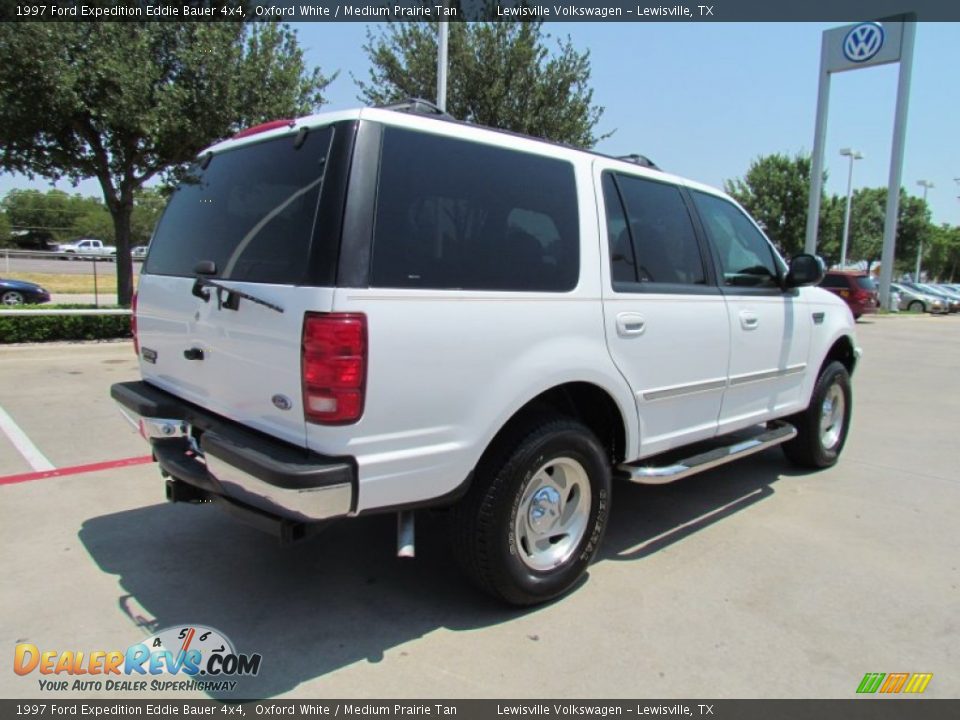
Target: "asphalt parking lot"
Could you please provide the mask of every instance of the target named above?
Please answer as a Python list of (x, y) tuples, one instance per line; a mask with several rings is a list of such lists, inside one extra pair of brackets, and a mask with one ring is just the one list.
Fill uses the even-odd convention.
[[(341, 522), (317, 537), (287, 548), (211, 507), (166, 504), (158, 471), (150, 464), (123, 465), (143, 459), (147, 447), (121, 417), (107, 394), (110, 383), (137, 377), (130, 343), (0, 347), (0, 456), (0, 539), (3, 549), (0, 626), (9, 664), (15, 642), (32, 642), (43, 650), (121, 650), (162, 628), (192, 622), (221, 629), (242, 652), (262, 653), (262, 672), (244, 683), (240, 697), (399, 697), (852, 698), (865, 672), (933, 672), (925, 697), (960, 698), (960, 478), (957, 447), (960, 427), (960, 317), (881, 317), (857, 325), (864, 356), (854, 380), (855, 405), (851, 436), (839, 465), (821, 473), (798, 472), (776, 450), (664, 487), (615, 486), (609, 535), (585, 583), (573, 594), (545, 607), (524, 611), (506, 609), (478, 594), (462, 580), (446, 545), (442, 516), (419, 516), (416, 560), (395, 559), (392, 515)], [(8, 663), (0, 672), (0, 696), (12, 698), (55, 696), (39, 690), (37, 673), (18, 677)], [(45, 461), (64, 475), (22, 480)], [(68, 468), (103, 463), (102, 468), (75, 473)], [(117, 693), (91, 691), (80, 695), (118, 697)]]

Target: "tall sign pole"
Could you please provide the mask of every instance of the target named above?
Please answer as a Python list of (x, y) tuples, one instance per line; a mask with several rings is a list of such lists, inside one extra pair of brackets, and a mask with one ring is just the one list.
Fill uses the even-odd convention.
[[(437, 106), (441, 111), (446, 112), (447, 98), (447, 76), (448, 54), (448, 21), (440, 21), (439, 25), (437, 69)], [(445, 0), (444, 7), (448, 2)]]
[(805, 253), (816, 254), (817, 238), (823, 179), (824, 150), (830, 90), (829, 47), (825, 31), (822, 43), (816, 120), (813, 153), (811, 165), (811, 180), (805, 241)]
[(900, 186), (916, 24), (916, 15), (910, 13), (874, 22), (865, 22), (831, 29), (823, 32), (818, 96), (805, 243), (805, 252), (816, 253), (830, 84), (830, 74), (896, 62), (900, 62), (900, 70), (884, 232), (880, 290), (882, 306), (889, 308), (890, 284), (892, 277)]
[(915, 21), (904, 22), (894, 126), (893, 148), (892, 146), (882, 253), (881, 258), (880, 293), (881, 306), (890, 310), (890, 284), (892, 280), (895, 257), (895, 245), (898, 216), (905, 139), (916, 25)]

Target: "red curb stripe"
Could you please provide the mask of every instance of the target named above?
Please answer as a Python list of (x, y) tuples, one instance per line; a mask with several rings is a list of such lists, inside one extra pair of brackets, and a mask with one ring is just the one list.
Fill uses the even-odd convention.
[(138, 456), (123, 459), (61, 468), (52, 470), (0, 476), (0, 485), (6, 485), (43, 479), (66, 476), (115, 468), (131, 466), (149, 463), (153, 461), (152, 456)]

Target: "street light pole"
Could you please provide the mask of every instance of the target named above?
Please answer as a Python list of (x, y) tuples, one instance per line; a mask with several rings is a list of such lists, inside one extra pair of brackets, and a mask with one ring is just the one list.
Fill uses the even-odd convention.
[[(918, 283), (921, 282), (920, 274), (921, 272), (921, 263), (923, 247), (923, 239), (921, 235), (918, 247), (915, 271), (914, 278), (914, 282)], [(927, 180), (920, 180), (916, 183), (924, 188), (923, 198), (925, 209), (926, 211), (927, 203), (927, 193), (930, 188), (934, 187), (934, 183)]]
[(849, 148), (842, 148), (839, 155), (849, 157), (848, 183), (841, 251), (841, 258), (840, 262), (841, 270), (845, 268), (848, 243), (852, 193), (852, 179), (853, 165), (854, 161), (864, 157), (860, 152)]

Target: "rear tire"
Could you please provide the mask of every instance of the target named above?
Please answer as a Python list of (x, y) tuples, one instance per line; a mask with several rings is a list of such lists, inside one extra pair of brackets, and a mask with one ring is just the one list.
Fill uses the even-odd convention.
[(469, 492), (450, 514), (453, 545), (460, 564), (472, 582), (490, 595), (513, 605), (524, 606), (545, 602), (568, 591), (580, 580), (602, 541), (608, 518), (611, 480), (610, 464), (604, 449), (588, 427), (572, 419), (547, 419), (532, 427), (528, 426), (506, 436), (481, 459)]
[(0, 296), (0, 304), (8, 306), (24, 305), (25, 300), (24, 296), (18, 291), (9, 290), (4, 292)]
[(808, 409), (787, 419), (798, 431), (797, 437), (781, 446), (787, 458), (799, 466), (818, 469), (830, 467), (836, 463), (846, 441), (852, 410), (852, 393), (849, 374), (845, 366), (835, 360), (826, 365), (818, 378)]

